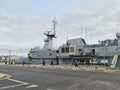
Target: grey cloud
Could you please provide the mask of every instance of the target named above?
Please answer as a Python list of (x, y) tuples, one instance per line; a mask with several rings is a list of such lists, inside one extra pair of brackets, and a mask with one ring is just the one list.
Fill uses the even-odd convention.
[[(91, 35), (91, 27), (92, 29), (92, 35), (94, 43), (96, 43), (99, 39), (103, 40), (109, 38), (116, 38), (115, 35), (115, 33), (119, 31), (118, 28), (119, 28), (117, 24), (118, 22), (119, 24), (119, 19), (120, 7), (119, 5), (120, 1), (118, 0), (102, 0), (101, 4), (97, 6), (99, 6), (99, 8), (96, 8), (93, 13), (86, 13), (86, 11), (84, 12), (79, 11), (79, 13), (75, 13), (69, 14), (65, 16), (64, 17), (61, 21), (62, 22), (61, 25), (60, 30), (64, 29), (63, 30), (64, 32), (64, 36), (69, 36), (71, 37), (80, 36), (81, 31), (80, 29), (82, 26), (84, 34), (84, 38), (85, 38), (86, 30), (87, 27), (88, 29), (87, 35), (89, 39)], [(98, 4), (98, 0), (96, 0), (97, 2), (93, 4)], [(92, 0), (94, 1), (96, 1), (94, 0)], [(69, 31), (69, 35), (68, 33)]]
[(30, 8), (29, 1), (30, 0), (16, 0), (18, 1), (14, 0), (12, 1), (8, 0), (10, 1), (6, 0), (0, 0), (0, 10), (1, 14), (3, 14), (4, 15), (9, 13), (9, 15), (12, 15), (17, 14), (15, 15), (20, 16), (23, 15), (21, 16), (28, 14), (26, 13), (30, 13), (30, 11), (29, 11), (31, 7)]

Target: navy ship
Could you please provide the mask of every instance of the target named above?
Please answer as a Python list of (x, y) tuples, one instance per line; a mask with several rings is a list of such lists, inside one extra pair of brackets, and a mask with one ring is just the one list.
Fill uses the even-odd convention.
[(120, 63), (120, 33), (116, 33), (116, 37), (118, 38), (112, 39), (114, 40), (109, 39), (99, 42), (99, 44), (96, 44), (88, 45), (83, 38), (76, 38), (67, 40), (66, 43), (61, 46), (56, 50), (53, 49), (53, 38), (56, 38), (56, 25), (57, 23), (54, 17), (53, 24), (53, 31), (48, 31), (43, 34), (47, 36), (47, 37), (44, 41), (45, 43), (42, 49), (41, 49), (38, 47), (32, 48), (29, 52), (28, 54), (29, 60), (32, 63), (40, 64), (44, 61), (48, 64), (50, 64), (51, 60), (52, 62), (53, 60), (54, 64), (75, 64), (73, 63), (77, 60), (78, 63), (81, 64), (88, 64), (88, 65), (92, 63), (93, 64), (100, 64), (109, 65), (109, 66), (114, 68), (117, 64), (119, 67)]

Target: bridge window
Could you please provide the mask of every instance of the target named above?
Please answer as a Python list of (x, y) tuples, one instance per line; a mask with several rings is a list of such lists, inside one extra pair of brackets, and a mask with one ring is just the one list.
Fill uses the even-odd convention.
[(69, 47), (66, 47), (66, 52), (69, 52)]
[(65, 53), (66, 51), (64, 47), (62, 49), (62, 53)]
[(70, 47), (70, 52), (74, 52), (74, 47)]

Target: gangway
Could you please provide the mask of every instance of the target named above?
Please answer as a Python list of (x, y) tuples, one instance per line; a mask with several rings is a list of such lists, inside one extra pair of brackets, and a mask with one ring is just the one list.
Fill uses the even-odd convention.
[(110, 66), (111, 68), (115, 68), (115, 67), (117, 63), (118, 57), (118, 53), (115, 53), (111, 64)]

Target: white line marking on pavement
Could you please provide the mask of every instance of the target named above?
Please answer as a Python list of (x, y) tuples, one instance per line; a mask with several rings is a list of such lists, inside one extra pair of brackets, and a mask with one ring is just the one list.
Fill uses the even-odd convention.
[(14, 82), (20, 83), (21, 84), (7, 86), (3, 87), (0, 87), (0, 89), (4, 89), (16, 87), (21, 86), (29, 84), (28, 83), (21, 81), (13, 79), (7, 79)]
[(45, 89), (48, 90), (54, 90), (52, 89)]
[(39, 86), (37, 85), (32, 85), (25, 87), (26, 88), (34, 88)]
[(24, 84), (28, 84), (28, 83), (21, 81), (13, 79), (8, 79), (8, 80), (19, 83)]
[(16, 85), (7, 86), (3, 87), (0, 87), (0, 89), (4, 89), (16, 87), (25, 85), (27, 84), (18, 84)]

